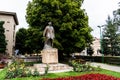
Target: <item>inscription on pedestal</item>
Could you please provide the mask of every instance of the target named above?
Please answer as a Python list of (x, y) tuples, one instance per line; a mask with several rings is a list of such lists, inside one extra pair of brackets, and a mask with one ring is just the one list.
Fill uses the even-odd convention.
[(41, 51), (42, 57), (42, 63), (58, 63), (58, 50), (55, 48), (52, 48), (48, 49), (44, 49)]

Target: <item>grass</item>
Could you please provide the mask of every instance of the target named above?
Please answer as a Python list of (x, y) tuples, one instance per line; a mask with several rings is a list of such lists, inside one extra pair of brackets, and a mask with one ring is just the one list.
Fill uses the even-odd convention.
[[(112, 76), (120, 78), (120, 73), (118, 72), (111, 71), (102, 69), (103, 70), (91, 72), (69, 72), (55, 73), (50, 73), (44, 76), (34, 77), (30, 76), (32, 77), (18, 78), (14, 78), (9, 80), (39, 80), (43, 78), (53, 78), (64, 77), (73, 76), (77, 76), (85, 74), (95, 73), (99, 73), (108, 75), (112, 75)], [(4, 70), (0, 71), (0, 80), (5, 80), (5, 77), (7, 69), (5, 68)]]
[(0, 72), (0, 80), (4, 80), (6, 74), (7, 68), (6, 68), (1, 71)]
[(109, 75), (120, 78), (120, 73), (112, 71), (102, 69), (101, 71), (87, 72), (70, 72), (56, 73), (57, 74), (53, 73), (55, 74), (52, 73), (45, 76), (43, 77), (46, 78), (53, 78), (62, 77), (73, 76), (77, 76), (85, 74), (95, 73), (99, 73)]

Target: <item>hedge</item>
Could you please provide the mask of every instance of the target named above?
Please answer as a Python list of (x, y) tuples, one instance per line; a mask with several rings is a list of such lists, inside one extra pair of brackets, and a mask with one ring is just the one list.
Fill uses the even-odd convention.
[(120, 57), (118, 56), (75, 56), (77, 60), (78, 59), (83, 59), (87, 61), (96, 62), (102, 62), (103, 59), (104, 61), (104, 63), (112, 64), (116, 65), (120, 65)]

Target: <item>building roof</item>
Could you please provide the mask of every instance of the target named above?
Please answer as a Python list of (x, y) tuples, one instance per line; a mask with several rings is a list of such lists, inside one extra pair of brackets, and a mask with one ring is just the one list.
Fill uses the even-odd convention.
[(12, 12), (0, 11), (0, 14), (3, 15), (9, 15), (13, 16), (16, 24), (17, 26), (19, 24), (17, 16), (18, 15), (14, 12)]

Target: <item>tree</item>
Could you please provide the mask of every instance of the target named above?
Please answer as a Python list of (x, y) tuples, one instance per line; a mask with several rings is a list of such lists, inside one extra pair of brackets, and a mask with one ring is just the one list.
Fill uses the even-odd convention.
[[(109, 16), (108, 15), (108, 20), (106, 20), (106, 23), (103, 34), (103, 38), (102, 42), (104, 42), (102, 44), (104, 53), (107, 54), (116, 55), (117, 48), (118, 46), (118, 36), (117, 32), (119, 27), (114, 17), (114, 19), (109, 18), (111, 17)], [(119, 41), (120, 41), (120, 40), (119, 39)]]
[[(120, 8), (118, 9), (114, 11), (113, 10), (114, 19), (116, 23), (118, 26), (118, 31), (116, 32), (117, 36), (116, 40), (117, 38), (116, 51), (116, 55), (120, 55)], [(120, 4), (120, 2), (118, 3)], [(120, 6), (120, 5), (119, 5), (119, 6)]]
[(26, 50), (27, 48), (27, 53), (31, 54), (34, 53), (39, 53), (41, 49), (43, 49), (44, 42), (43, 44), (42, 40), (43, 41), (42, 39), (44, 39), (40, 37), (42, 37), (42, 32), (39, 31), (39, 29), (33, 28), (31, 27), (27, 29), (27, 34), (26, 35), (27, 37), (25, 42)]
[(25, 54), (26, 53), (31, 54), (35, 52), (37, 52), (42, 49), (43, 46), (40, 44), (44, 44), (39, 42), (43, 41), (41, 39), (41, 35), (42, 33), (38, 30), (40, 29), (31, 28), (31, 27), (27, 29), (23, 28), (19, 29), (19, 31), (17, 31), (16, 36), (16, 49), (20, 49), (19, 50), (21, 54)]
[(94, 52), (93, 47), (89, 45), (87, 48), (87, 54), (91, 56), (92, 56), (92, 55)]
[[(107, 21), (105, 22), (107, 23), (103, 31), (103, 41), (102, 39), (103, 44), (102, 45), (104, 49), (104, 53), (106, 54), (119, 55), (120, 55), (120, 9), (116, 9), (118, 10), (113, 11), (113, 19), (109, 18), (111, 17), (109, 16)], [(120, 2), (119, 3), (120, 5)]]
[(24, 28), (20, 28), (16, 33), (16, 46), (15, 44), (16, 47), (14, 48), (19, 49), (19, 53), (24, 54), (25, 54), (26, 50), (25, 41), (26, 43), (27, 34), (27, 30)]
[[(83, 2), (83, 0), (33, 0), (33, 1), (28, 3), (27, 9), (26, 18), (27, 21), (30, 26), (31, 27), (39, 29), (40, 32), (42, 32), (49, 21), (51, 21), (53, 24), (54, 29), (55, 27), (55, 34), (54, 47), (58, 48), (59, 52), (63, 53), (63, 52), (67, 54), (74, 52), (79, 52), (83, 50), (87, 44), (92, 42), (92, 35), (89, 33), (93, 30), (89, 27), (88, 22), (88, 18), (87, 14), (86, 14), (84, 9), (81, 9), (81, 6)], [(40, 42), (41, 43), (44, 41)], [(41, 38), (43, 38), (42, 36)]]
[(0, 53), (5, 53), (7, 42), (6, 44), (5, 36), (4, 32), (5, 32), (3, 27), (4, 21), (0, 21)]

